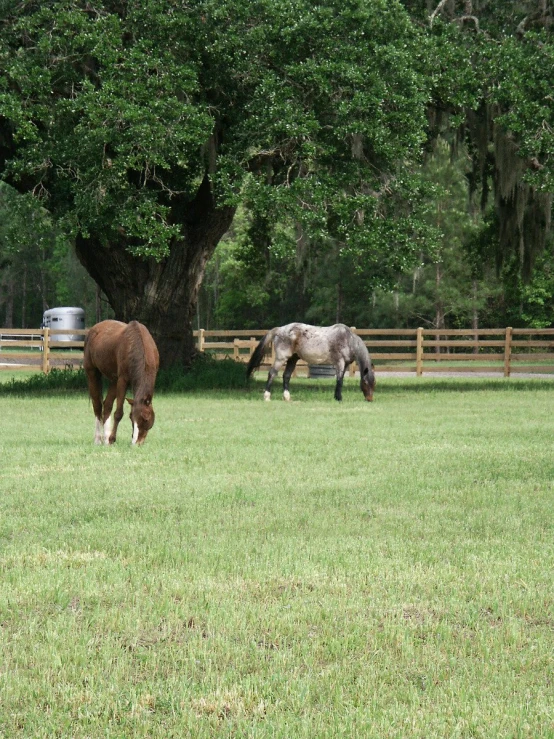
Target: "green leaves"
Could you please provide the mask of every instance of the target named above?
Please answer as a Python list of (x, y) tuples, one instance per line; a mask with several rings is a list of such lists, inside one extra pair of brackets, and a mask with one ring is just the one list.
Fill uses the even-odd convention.
[(313, 239), (331, 238), (353, 253), (371, 252), (376, 262), (385, 250), (397, 253), (397, 265), (411, 262), (419, 240), (434, 240), (424, 216), (423, 182), (417, 173), (429, 131), (428, 110), (447, 111), (454, 123), (485, 102), (497, 111), (497, 123), (516, 139), (522, 156), (534, 161), (525, 178), (536, 187), (551, 191), (554, 118), (551, 91), (554, 68), (551, 36), (545, 33), (526, 33), (523, 41), (498, 29), (499, 22), (489, 4), (482, 14), (487, 33), (440, 13), (429, 30), (426, 16), (408, 0), (325, 0), (315, 5), (307, 0), (199, 0), (190, 5), (177, 0), (116, 3), (61, 0), (45, 3), (26, 3), (10, 14), (0, 28), (0, 150), (5, 163), (4, 176), (23, 190), (39, 194), (74, 233), (95, 233), (108, 245), (123, 236), (135, 254), (163, 259), (176, 240), (186, 238), (183, 204), (192, 202), (205, 175), (209, 175), (218, 202), (236, 205), (244, 195), (270, 218), (277, 212), (301, 223)]
[(272, 200), (306, 216), (322, 234), (332, 220), (334, 234), (350, 237), (349, 223), (365, 188), (371, 201), (387, 198), (398, 169), (416, 161), (426, 133), (425, 105), (430, 94), (422, 65), (414, 62), (425, 40), (398, 2), (346, 2), (328, 0), (315, 6), (305, 0), (205, 1), (189, 6), (152, 0), (146, 3), (128, 3), (124, 10), (113, 3), (54, 2), (29, 7), (0, 31), (0, 54), (7, 61), (0, 85), (6, 125), (14, 132), (5, 174), (25, 188), (33, 187), (47, 199), (51, 209), (77, 231), (100, 233), (107, 244), (123, 231), (137, 254), (162, 257), (183, 228), (175, 211), (176, 196), (191, 200), (207, 170), (219, 194), (229, 201), (241, 192), (248, 173), (271, 186)]
[[(108, 243), (118, 229), (140, 243), (136, 253), (163, 256), (179, 229), (170, 223), (168, 199), (174, 190), (194, 192), (204, 169), (199, 152), (213, 129), (213, 119), (204, 105), (192, 101), (199, 85), (194, 65), (159, 43), (168, 29), (176, 30), (168, 8), (159, 2), (147, 27), (143, 9), (128, 9), (125, 19), (99, 5), (93, 10), (89, 4), (58, 2), (35, 9), (3, 29), (2, 50), (8, 61), (3, 79), (3, 109), (14, 133), (11, 161), (8, 162), (7, 175), (20, 182), (29, 177), (48, 200), (49, 206), (77, 230), (101, 232)], [(187, 25), (185, 16), (177, 33), (182, 34)]]

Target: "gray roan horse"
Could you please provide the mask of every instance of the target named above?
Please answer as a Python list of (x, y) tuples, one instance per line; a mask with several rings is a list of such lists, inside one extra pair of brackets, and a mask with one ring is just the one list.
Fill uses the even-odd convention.
[(270, 401), (272, 381), (286, 362), (283, 378), (284, 400), (290, 401), (289, 382), (297, 361), (301, 359), (311, 364), (334, 364), (336, 372), (335, 400), (341, 401), (343, 378), (348, 367), (355, 360), (359, 367), (361, 380), (360, 387), (367, 401), (372, 401), (375, 384), (375, 376), (372, 363), (366, 347), (361, 338), (352, 332), (346, 325), (338, 324), (327, 327), (317, 327), (302, 323), (293, 323), (274, 328), (265, 335), (254, 350), (247, 367), (247, 379), (262, 362), (266, 347), (273, 341), (275, 353), (275, 360), (269, 372), (264, 394), (264, 400)]
[[(113, 320), (105, 320), (92, 327), (87, 335), (84, 350), (84, 368), (87, 376), (89, 392), (92, 402), (96, 421), (95, 444), (113, 444), (116, 440), (116, 436), (118, 425), (122, 418), (125, 395), (130, 384), (135, 398), (126, 400), (131, 404), (132, 444), (143, 444), (149, 429), (153, 426), (155, 417), (152, 402), (156, 377), (159, 365), (159, 354), (154, 340), (146, 327), (137, 321), (132, 321), (128, 324)], [(105, 400), (102, 404), (102, 375), (108, 379), (109, 385)], [(111, 415), (113, 403), (117, 399), (113, 428), (111, 424)]]

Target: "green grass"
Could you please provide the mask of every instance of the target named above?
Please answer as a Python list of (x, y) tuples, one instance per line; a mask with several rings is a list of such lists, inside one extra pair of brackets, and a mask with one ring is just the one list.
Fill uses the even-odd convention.
[(554, 736), (553, 648), (554, 622), (554, 481), (552, 383), (516, 380), (380, 380), (374, 404), (365, 403), (355, 381), (348, 381), (342, 405), (332, 400), (332, 381), (292, 382), (293, 402), (263, 402), (261, 380), (249, 389), (155, 395), (156, 423), (143, 448), (130, 447), (131, 425), (125, 417), (115, 447), (94, 447), (92, 409), (84, 393), (2, 397), (0, 504), (0, 737), (61, 737), (550, 737)]

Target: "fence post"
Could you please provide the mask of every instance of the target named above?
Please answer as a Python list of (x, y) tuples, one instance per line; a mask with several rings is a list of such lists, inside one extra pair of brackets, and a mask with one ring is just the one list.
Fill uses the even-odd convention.
[(239, 344), (238, 346), (239, 339), (235, 337), (233, 344), (233, 357), (235, 361), (239, 361), (240, 356), (239, 355)]
[(423, 328), (418, 326), (416, 336), (416, 376), (422, 376), (423, 372)]
[(511, 350), (512, 332), (512, 327), (507, 327), (505, 331), (504, 361), (504, 377), (510, 377)]
[(204, 350), (204, 329), (198, 329), (198, 342), (197, 347), (199, 352), (203, 352)]
[(49, 372), (49, 364), (50, 342), (50, 330), (46, 326), (43, 330), (43, 345), (42, 368), (42, 372), (46, 374)]

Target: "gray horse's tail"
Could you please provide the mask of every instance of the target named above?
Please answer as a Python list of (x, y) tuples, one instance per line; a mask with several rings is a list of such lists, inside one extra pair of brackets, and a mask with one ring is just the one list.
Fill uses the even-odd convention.
[(247, 365), (246, 377), (249, 378), (253, 371), (257, 369), (262, 364), (266, 346), (272, 341), (274, 333), (274, 329), (271, 329), (261, 340), (256, 347)]

